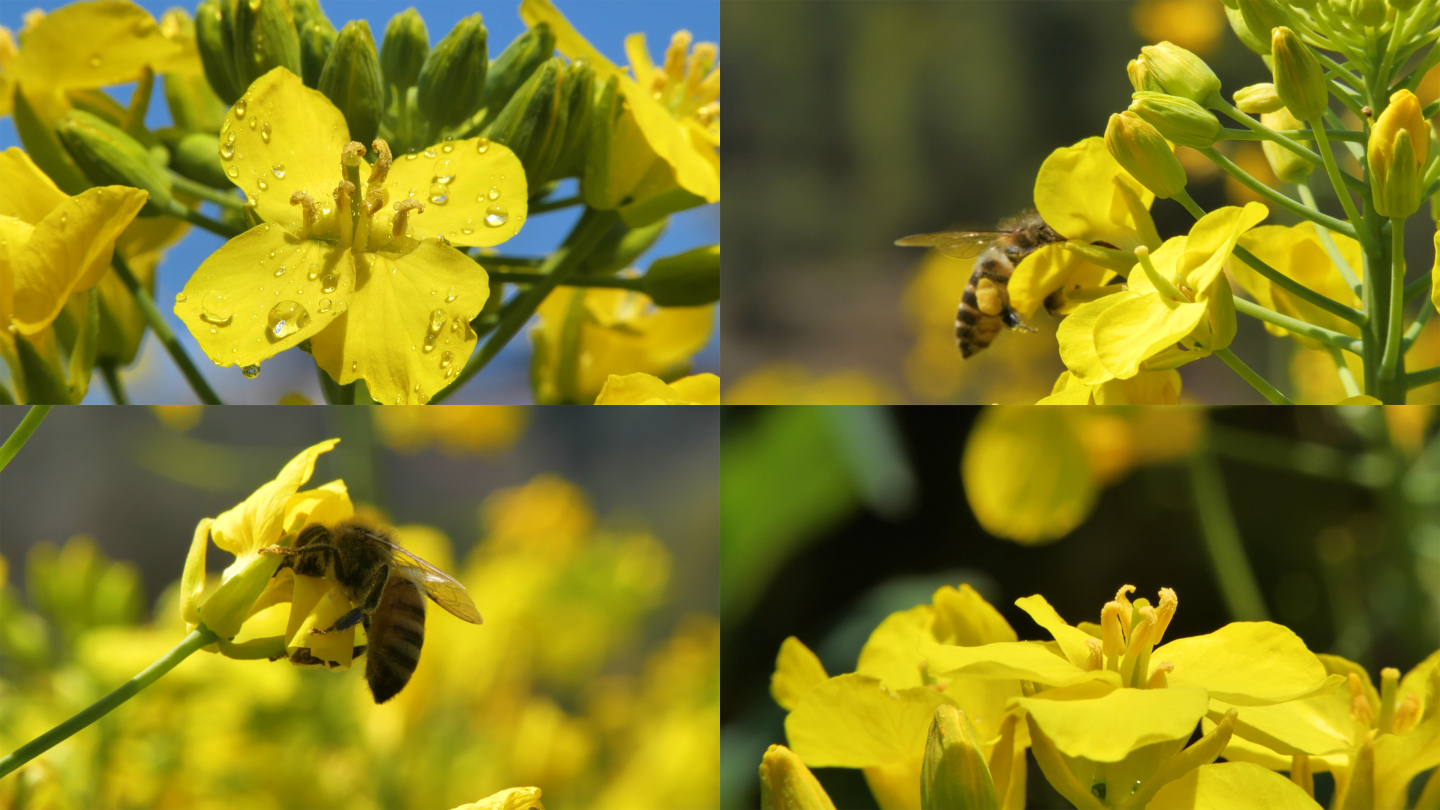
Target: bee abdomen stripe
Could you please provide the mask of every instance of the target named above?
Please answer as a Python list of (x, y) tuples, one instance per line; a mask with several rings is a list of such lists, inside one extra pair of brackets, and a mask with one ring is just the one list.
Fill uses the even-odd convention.
[(423, 626), (396, 623), (392, 628), (394, 635), (398, 638), (413, 645), (417, 648), (421, 647), (423, 643)]
[(393, 605), (392, 611), (397, 614), (403, 614), (418, 618), (423, 620), (425, 615), (424, 605), (423, 601), (414, 601), (396, 600)]
[(972, 305), (962, 305), (957, 312), (957, 326), (961, 324), (968, 326), (972, 326), (977, 323), (982, 314)]

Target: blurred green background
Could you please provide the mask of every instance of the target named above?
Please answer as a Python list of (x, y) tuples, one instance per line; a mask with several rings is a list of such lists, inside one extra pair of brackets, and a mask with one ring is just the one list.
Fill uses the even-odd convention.
[[(998, 608), (1023, 640), (1049, 637), (1012, 602), (1038, 592), (1069, 622), (1098, 621), (1100, 607), (1125, 583), (1151, 601), (1160, 587), (1174, 588), (1180, 603), (1167, 638), (1206, 634), (1239, 617), (1222, 588), (1199, 517), (1217, 508), (1196, 493), (1197, 464), (1215, 465), (1263, 603), (1260, 614), (1292, 628), (1313, 651), (1339, 654), (1364, 665), (1374, 678), (1385, 665), (1406, 671), (1440, 646), (1440, 427), (1433, 407), (1142, 409), (776, 407), (724, 409), (722, 451), (722, 802), (727, 809), (758, 806), (757, 767), (768, 744), (785, 744), (784, 712), (768, 694), (780, 642), (792, 634), (816, 652), (830, 676), (854, 670), (861, 646), (886, 614), (927, 602), (937, 587), (967, 582)], [(999, 477), (1044, 483), (1043, 469), (1076, 469), (1093, 503), (1058, 540), (1025, 545), (985, 530), (968, 496)], [(1024, 452), (993, 453), (979, 458), (981, 474), (962, 483), (961, 458), (987, 422), (1045, 438)], [(875, 807), (859, 770), (819, 768), (815, 772), (839, 808)], [(1042, 777), (1031, 758), (1028, 807), (1069, 807)], [(1001, 520), (1024, 522), (1046, 507), (1046, 491), (1026, 504), (1014, 503)]]
[[(1169, 38), (1203, 56), (1223, 82), (1224, 94), (1271, 77), (1263, 62), (1239, 42), (1225, 21), (1220, 0), (896, 2), (879, 3), (735, 3), (724, 10), (730, 66), (726, 107), (726, 187), (739, 203), (725, 210), (725, 402), (736, 404), (835, 401), (862, 403), (937, 402), (1031, 404), (1048, 394), (1062, 369), (1054, 338), (1055, 319), (1039, 312), (1029, 322), (1040, 334), (1002, 334), (993, 347), (962, 364), (953, 336), (954, 312), (971, 267), (964, 262), (919, 286), (913, 283), (924, 252), (891, 244), (903, 235), (957, 228), (987, 228), (1031, 206), (1036, 171), (1052, 150), (1104, 132), (1108, 117), (1131, 103), (1125, 66), (1143, 44)], [(1293, 361), (1294, 341), (1270, 339), (1257, 320), (1241, 318), (1235, 353), (1299, 401), (1338, 402), (1292, 386), (1290, 376), (1311, 374), (1314, 357)], [(1215, 404), (1260, 403), (1258, 395), (1218, 361), (1206, 360), (1182, 368), (1186, 399)], [(1191, 172), (1190, 191), (1206, 210), (1248, 199), (1219, 174)], [(1426, 214), (1406, 229), (1413, 277), (1430, 266), (1432, 227)], [(1185, 233), (1194, 220), (1174, 201), (1158, 200), (1151, 209), (1162, 238)], [(1257, 144), (1232, 150), (1232, 159), (1259, 177), (1269, 173)], [(1424, 352), (1440, 361), (1440, 329), (1432, 323)], [(1313, 183), (1327, 211), (1340, 211), (1327, 183)], [(1417, 390), (1415, 401), (1434, 402), (1435, 387)], [(1187, 166), (1214, 168), (1197, 153)], [(1289, 215), (1272, 215), (1271, 223), (1292, 224)], [(1329, 384), (1334, 370), (1312, 370)]]

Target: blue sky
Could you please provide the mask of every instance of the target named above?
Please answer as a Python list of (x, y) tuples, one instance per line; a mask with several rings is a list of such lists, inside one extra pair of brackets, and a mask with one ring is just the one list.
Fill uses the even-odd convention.
[[(228, 403), (273, 404), (284, 392), (297, 391), (322, 402), (312, 360), (294, 350), (268, 360), (260, 377), (246, 381), (236, 368), (217, 368), (210, 363), (168, 306), (195, 268), (224, 242), (221, 238), (197, 230), (169, 252), (160, 269), (156, 299), (185, 348), (223, 400)], [(698, 40), (719, 42), (719, 0), (556, 0), (556, 4), (591, 43), (615, 62), (624, 64), (623, 38), (634, 32), (644, 32), (657, 62), (674, 31), (685, 28)], [(379, 2), (375, 0), (321, 1), (336, 28), (353, 19), (365, 19), (379, 38), (391, 16), (412, 5), (424, 18), (433, 45), (461, 19), (478, 11), (484, 18), (492, 58), (525, 29), (518, 15), (518, 2)], [(528, 343), (523, 333), (451, 402), (529, 402)], [(125, 374), (130, 400), (136, 404), (197, 401), (172, 361), (157, 342), (147, 335), (140, 359)], [(653, 259), (719, 241), (719, 205), (710, 205), (674, 216), (665, 235), (636, 265), (645, 268)], [(533, 217), (516, 237), (501, 247), (508, 255), (541, 255), (557, 245), (579, 216), (573, 209)], [(51, 10), (65, 4), (0, 0), (0, 23), (15, 32), (22, 24), (24, 12), (32, 8)], [(696, 358), (696, 371), (719, 372), (719, 338), (718, 329), (704, 352)], [(158, 87), (147, 121), (153, 127), (169, 124), (169, 115)], [(11, 117), (0, 118), (0, 149), (20, 145)], [(110, 400), (97, 374), (86, 403), (104, 403)], [(157, 16), (178, 3), (142, 0), (138, 3)], [(122, 85), (109, 90), (122, 103), (128, 101), (132, 86)]]

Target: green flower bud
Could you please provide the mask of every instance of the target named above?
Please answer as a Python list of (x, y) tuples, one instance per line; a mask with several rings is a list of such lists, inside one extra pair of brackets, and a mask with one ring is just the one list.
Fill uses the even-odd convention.
[(1114, 158), (1139, 182), (1159, 197), (1168, 199), (1183, 190), (1186, 184), (1186, 176), (1183, 168), (1162, 135), (1151, 125), (1132, 112), (1127, 111), (1110, 117), (1105, 136), (1106, 146)]
[(304, 29), (317, 23), (334, 31), (333, 25), (324, 12), (317, 0), (289, 0), (292, 10), (294, 25), (298, 33), (303, 33)]
[(781, 745), (771, 745), (764, 755), (759, 770), (761, 809), (766, 810), (835, 810), (835, 806), (813, 774), (793, 752)]
[(1419, 100), (1409, 90), (1399, 90), (1391, 96), (1390, 103), (1376, 120), (1367, 145), (1367, 156), (1376, 212), (1387, 217), (1406, 217), (1418, 211), (1420, 200), (1420, 172), (1428, 157), (1430, 128), (1424, 117)]
[(1387, 0), (1388, 4), (1397, 11), (1407, 11), (1414, 7), (1418, 4), (1419, 0)]
[(1273, 71), (1275, 88), (1281, 102), (1295, 117), (1303, 121), (1317, 121), (1327, 106), (1329, 97), (1323, 70), (1313, 53), (1288, 27), (1280, 26), (1275, 29), (1272, 38)]
[(1233, 4), (1227, 3), (1225, 8), (1226, 16), (1231, 27), (1243, 44), (1252, 51), (1262, 56), (1269, 56), (1270, 41), (1268, 30), (1265, 36), (1258, 35), (1249, 26), (1239, 8), (1237, 1)]
[[(211, 88), (203, 75), (167, 73), (161, 76), (164, 94), (175, 126), (188, 131), (218, 131), (227, 108)], [(178, 38), (191, 38), (196, 36), (195, 23), (183, 9), (173, 8), (164, 13), (160, 23), (162, 30)]]
[(301, 77), (304, 85), (313, 89), (318, 89), (321, 76), (325, 65), (334, 49), (338, 34), (329, 20), (322, 16), (311, 20), (301, 26), (297, 17), (301, 57)]
[(353, 140), (367, 145), (376, 137), (383, 108), (384, 90), (378, 55), (367, 21), (362, 20), (348, 22), (339, 34), (334, 47), (321, 75), (318, 89), (329, 98), (344, 115)]
[(605, 235), (577, 269), (579, 275), (612, 275), (633, 265), (636, 259), (653, 245), (663, 233), (668, 223), (663, 221), (640, 228), (630, 228), (622, 223), (615, 226)]
[(975, 809), (999, 807), (999, 802), (987, 762), (973, 726), (966, 714), (950, 704), (943, 704), (936, 709), (929, 731), (922, 764), (921, 783), (921, 807), (930, 809), (947, 808)]
[(300, 47), (292, 10), (287, 0), (244, 0), (234, 4), (232, 55), (237, 83), (242, 94), (252, 82), (276, 67), (284, 67), (296, 75), (301, 75)]
[(588, 149), (589, 124), (594, 104), (595, 88), (595, 73), (587, 62), (576, 61), (567, 65), (564, 89), (566, 108), (564, 138), (550, 180), (581, 175)]
[(1155, 92), (1138, 92), (1133, 94), (1133, 101), (1129, 109), (1153, 126), (1169, 141), (1198, 149), (1211, 147), (1220, 134), (1221, 124), (1214, 115), (1189, 99)]
[[(1294, 183), (1304, 180), (1315, 169), (1311, 163), (1278, 144), (1265, 139), (1261, 144), (1267, 161), (1278, 178), (1283, 181)], [(1275, 130), (1296, 130), (1305, 128), (1305, 124), (1297, 120), (1284, 106), (1275, 112), (1262, 114), (1261, 123)], [(1309, 141), (1299, 141), (1306, 146)]]
[(715, 245), (694, 249), (677, 255), (658, 259), (652, 263), (643, 278), (645, 292), (657, 306), (666, 307), (700, 306), (718, 301), (720, 297), (720, 245)]
[(380, 53), (381, 66), (385, 81), (387, 109), (398, 93), (402, 97), (409, 88), (415, 86), (422, 67), (430, 51), (428, 33), (422, 16), (412, 7), (392, 17), (386, 27)]
[(1283, 12), (1276, 0), (1238, 0), (1238, 10), (1245, 22), (1246, 26), (1254, 35), (1265, 43), (1260, 53), (1264, 55), (1270, 52), (1269, 48), (1273, 30), (1286, 22)]
[(528, 187), (536, 188), (548, 180), (565, 141), (564, 132), (568, 110), (564, 102), (564, 87), (567, 77), (567, 66), (557, 57), (549, 60), (518, 90), (489, 126), (484, 134), (493, 141), (509, 147), (525, 166)]
[(1241, 89), (1235, 92), (1233, 96), (1236, 107), (1243, 112), (1250, 114), (1273, 113), (1285, 106), (1282, 102), (1273, 83), (1259, 83)]
[(211, 132), (187, 132), (177, 129), (165, 129), (157, 133), (169, 153), (169, 167), (180, 175), (212, 187), (227, 191), (235, 186), (226, 176), (218, 156), (219, 143), (216, 135)]
[(239, 86), (232, 55), (233, 29), (233, 9), (235, 0), (204, 0), (197, 6), (195, 23), (197, 47), (207, 81), (224, 104), (233, 104), (243, 93), (246, 88)]
[(476, 113), (482, 106), (488, 66), (487, 35), (481, 16), (478, 12), (463, 20), (435, 46), (424, 61), (417, 79), (417, 101), (421, 114), (430, 121), (434, 129), (441, 129), (461, 123)]
[(71, 109), (56, 125), (57, 134), (76, 163), (94, 185), (123, 185), (147, 190), (150, 196), (140, 215), (146, 216), (159, 215), (172, 205), (172, 182), (163, 164), (142, 144), (118, 128), (83, 110)]
[(554, 55), (556, 44), (555, 38), (548, 25), (542, 23), (527, 30), (513, 41), (495, 60), (490, 67), (485, 90), (484, 102), (492, 118), (505, 106), (518, 88), (527, 81), (537, 68)]
[(1186, 98), (1206, 107), (1214, 106), (1219, 100), (1220, 81), (1204, 61), (1189, 51), (1167, 42), (1152, 46), (1144, 46), (1141, 51), (1150, 73), (1165, 92)]
[(1351, 7), (1351, 13), (1360, 24), (1369, 27), (1379, 27), (1385, 22), (1388, 10), (1385, 0), (1352, 0)]

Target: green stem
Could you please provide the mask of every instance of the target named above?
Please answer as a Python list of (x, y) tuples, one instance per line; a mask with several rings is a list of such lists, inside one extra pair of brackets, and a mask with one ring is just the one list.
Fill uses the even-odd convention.
[(1273, 189), (1257, 180), (1213, 148), (1199, 150), (1242, 184), (1264, 198), (1289, 211), (1303, 218), (1328, 228), (1333, 231), (1352, 238), (1356, 238), (1356, 230), (1351, 224), (1310, 209), (1301, 203)]
[[(625, 289), (644, 293), (644, 279), (639, 277), (591, 276), (570, 277), (557, 286)], [(546, 282), (546, 275), (538, 272), (491, 271), (487, 274), (490, 280), (516, 284), (532, 284)]]
[(1324, 162), (1325, 169), (1330, 179), (1349, 221), (1353, 225), (1362, 221), (1353, 199), (1346, 186), (1320, 119), (1316, 119), (1308, 123), (1316, 136), (1320, 154)]
[(1337, 373), (1347, 397), (1359, 396), (1361, 392), (1352, 372), (1345, 360), (1342, 351), (1338, 347), (1326, 346), (1336, 366)]
[[(1346, 147), (1357, 161), (1363, 164), (1365, 160), (1364, 146), (1360, 143), (1348, 141), (1343, 142)], [(1327, 108), (1323, 113), (1323, 117), (1334, 127), (1344, 127), (1337, 115)], [(1358, 186), (1363, 188), (1363, 182), (1346, 173), (1346, 182), (1353, 187)], [(1364, 118), (1360, 111), (1356, 108), (1355, 113), (1357, 117)]]
[(1430, 318), (1436, 313), (1436, 309), (1432, 301), (1427, 300), (1422, 306), (1414, 321), (1406, 332), (1402, 341), (1401, 354), (1407, 353), (1423, 331)]
[(182, 193), (237, 211), (243, 210), (244, 201), (234, 195), (217, 190), (170, 170), (170, 175), (174, 189)]
[(139, 282), (118, 252), (112, 256), (112, 266), (133, 297), (156, 337), (165, 347), (184, 375), (199, 399), (206, 404), (223, 404), (193, 364), (156, 307), (148, 292)]
[(1247, 382), (1273, 404), (1282, 405), (1294, 405), (1291, 401), (1231, 352), (1228, 348), (1214, 350), (1214, 354), (1218, 357)]
[(214, 632), (201, 625), (182, 640), (176, 647), (114, 691), (64, 722), (0, 759), (0, 779), (94, 722), (156, 681), (193, 653), (218, 639)]
[(544, 263), (546, 258), (505, 256), (501, 255), (492, 256), (482, 255), (473, 256), (476, 262), (485, 265), (503, 267), (541, 267)]
[(529, 206), (528, 210), (530, 215), (535, 215), (564, 209), (584, 204), (584, 198), (580, 195), (575, 195), (571, 197), (553, 200), (543, 200)]
[(25, 444), (43, 420), (53, 405), (32, 405), (19, 424), (12, 433), (0, 447), (0, 471), (2, 471)]
[(238, 236), (243, 232), (211, 218), (196, 210), (183, 205), (175, 201), (166, 212), (172, 216), (187, 221), (196, 226), (228, 239)]
[[(1263, 141), (1271, 140), (1267, 133), (1246, 129), (1222, 128), (1221, 135), (1215, 140)], [(1364, 133), (1346, 129), (1326, 129), (1326, 134), (1336, 141), (1352, 141), (1364, 143), (1367, 139)], [(1307, 140), (1311, 139), (1311, 130), (1271, 130), (1276, 134), (1293, 140), (1298, 138)], [(1313, 163), (1319, 165), (1321, 156), (1301, 146)]]
[(1236, 311), (1321, 342), (1360, 355), (1362, 350), (1362, 341), (1358, 339), (1273, 311), (1248, 300), (1236, 297), (1233, 301)]
[(1263, 621), (1268, 619), (1268, 613), (1257, 581), (1248, 559), (1229, 504), (1220, 467), (1206, 437), (1189, 457), (1189, 468), (1195, 505), (1205, 546), (1215, 572), (1219, 587), (1232, 619), (1238, 621)]
[(1405, 221), (1403, 217), (1391, 217), (1391, 277), (1389, 303), (1389, 317), (1385, 339), (1380, 376), (1383, 381), (1395, 380), (1400, 356), (1400, 345), (1402, 338), (1404, 277), (1405, 273), (1404, 250), (1404, 227)]
[(1407, 389), (1411, 389), (1440, 382), (1440, 366), (1408, 373), (1405, 379)]
[[(1316, 228), (1317, 233), (1327, 253), (1337, 269), (1355, 294), (1359, 296), (1362, 289), (1362, 282), (1348, 262), (1340, 252), (1328, 228)], [(1307, 180), (1297, 184), (1302, 201), (1309, 207), (1318, 211), (1319, 209), (1316, 199)], [(1361, 313), (1362, 319), (1365, 314)]]
[(113, 403), (117, 405), (125, 405), (129, 404), (123, 383), (119, 373), (118, 365), (112, 360), (102, 360), (98, 365)]
[(1432, 284), (1431, 274), (1426, 274), (1405, 285), (1403, 289), (1403, 301), (1408, 302), (1431, 288)]
[(529, 286), (506, 305), (506, 310), (490, 337), (472, 356), (455, 380), (431, 399), (430, 404), (438, 404), (450, 396), (487, 365), (529, 320), (548, 295), (573, 272), (594, 249), (619, 219), (615, 211), (601, 211), (587, 207), (581, 218), (563, 244), (547, 258), (538, 273), (547, 277)]
[(1204, 217), (1205, 213), (1191, 197), (1186, 190), (1183, 189), (1173, 198), (1178, 202), (1198, 221)]
[(1243, 246), (1237, 244), (1233, 252), (1239, 258), (1277, 286), (1313, 305), (1342, 319), (1358, 325), (1366, 321), (1365, 314), (1353, 308), (1335, 301), (1307, 287), (1270, 266)]
[(1216, 108), (1256, 133), (1260, 139), (1271, 141), (1301, 157), (1314, 165), (1320, 165), (1321, 156), (1306, 148), (1296, 141), (1256, 120), (1232, 105), (1222, 102), (1220, 106)]

